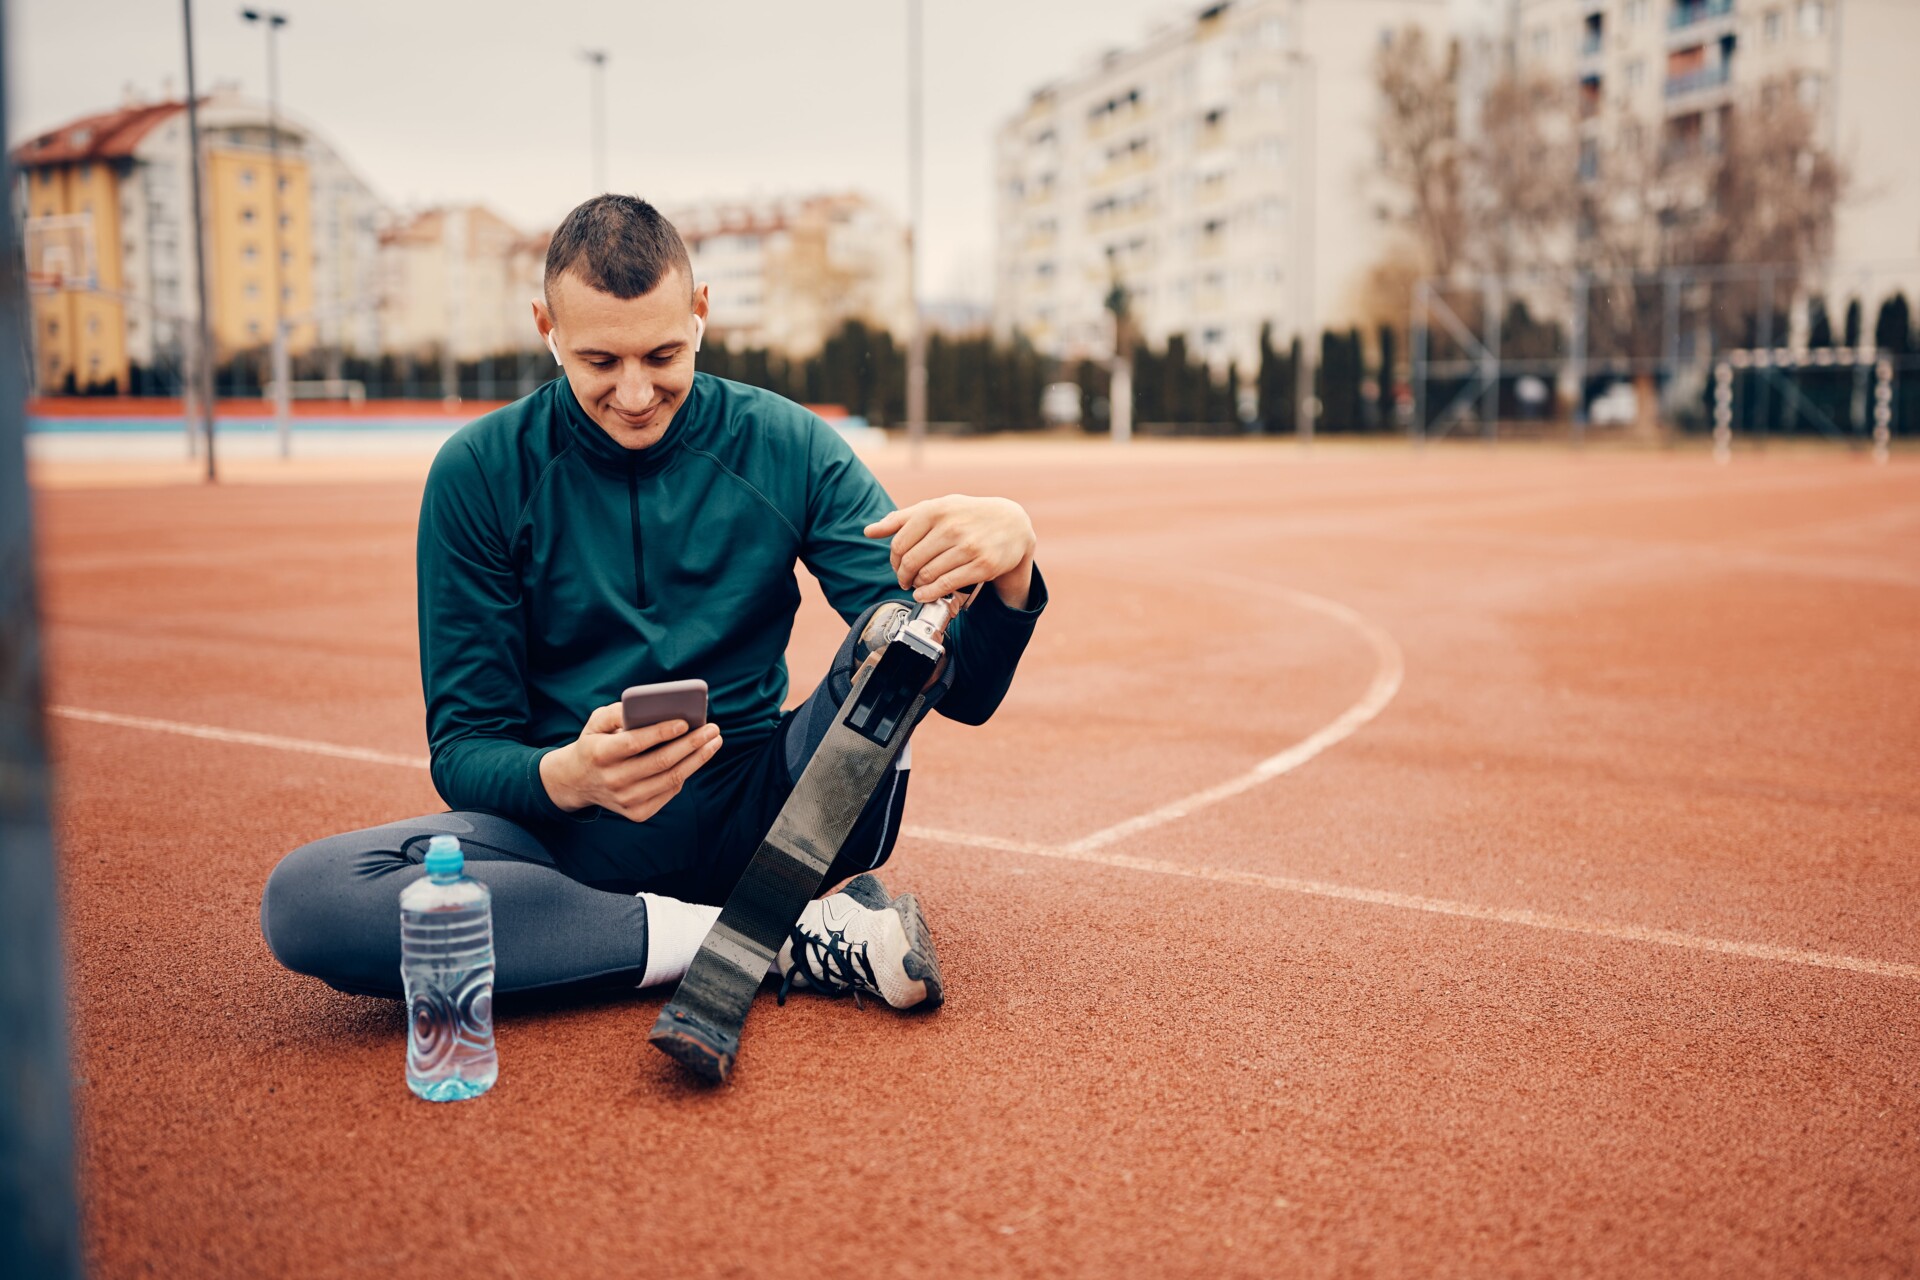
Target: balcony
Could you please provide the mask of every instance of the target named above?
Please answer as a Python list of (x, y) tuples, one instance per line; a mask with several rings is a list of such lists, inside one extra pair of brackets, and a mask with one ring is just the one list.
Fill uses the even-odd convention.
[(1733, 0), (1680, 0), (1669, 14), (1668, 27), (1670, 31), (1678, 31), (1717, 18), (1729, 16), (1733, 10)]
[(1670, 101), (1726, 86), (1730, 79), (1731, 63), (1722, 62), (1667, 77), (1665, 85), (1665, 97)]

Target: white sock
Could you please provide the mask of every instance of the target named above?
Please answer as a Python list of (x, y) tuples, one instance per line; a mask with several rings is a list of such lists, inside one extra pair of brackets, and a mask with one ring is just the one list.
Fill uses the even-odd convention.
[(707, 934), (720, 913), (719, 907), (694, 904), (641, 891), (637, 896), (645, 903), (648, 935), (647, 957), (641, 987), (645, 988), (676, 981), (685, 975)]

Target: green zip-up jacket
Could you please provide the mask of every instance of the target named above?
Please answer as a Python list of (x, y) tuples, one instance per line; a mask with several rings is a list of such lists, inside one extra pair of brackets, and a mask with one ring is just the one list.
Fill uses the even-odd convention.
[[(644, 451), (625, 450), (584, 414), (564, 377), (462, 428), (437, 453), (424, 490), (417, 546), (419, 638), (433, 782), (448, 805), (537, 820), (585, 819), (554, 806), (538, 775), (542, 755), (575, 739), (594, 707), (615, 701), (626, 686), (673, 679), (703, 678), (729, 754), (766, 739), (779, 719), (789, 684), (784, 654), (801, 597), (794, 564), (803, 562), (847, 621), (883, 598), (908, 598), (891, 570), (888, 543), (861, 534), (895, 505), (837, 432), (805, 409), (769, 392), (698, 373), (664, 439)], [(1010, 609), (991, 589), (949, 628), (956, 678), (938, 710), (964, 723), (983, 723), (1000, 704), (1046, 597), (1037, 569), (1028, 610)]]

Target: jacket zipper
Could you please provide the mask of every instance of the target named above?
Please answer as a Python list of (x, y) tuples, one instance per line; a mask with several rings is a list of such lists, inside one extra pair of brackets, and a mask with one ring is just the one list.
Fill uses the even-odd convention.
[(637, 471), (634, 463), (630, 461), (627, 469), (634, 576), (634, 595), (637, 606), (643, 609), (648, 605), (644, 568), (644, 562), (640, 515), (638, 500)]

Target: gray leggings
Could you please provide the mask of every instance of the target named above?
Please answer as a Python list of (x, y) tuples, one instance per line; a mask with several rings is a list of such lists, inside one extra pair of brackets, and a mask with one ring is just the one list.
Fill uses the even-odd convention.
[[(530, 823), (482, 811), (458, 811), (405, 819), (316, 841), (286, 854), (270, 875), (262, 897), (261, 932), (283, 966), (352, 993), (400, 997), (399, 893), (424, 873), (421, 861), (432, 834), (458, 835), (472, 875), (487, 884), (492, 894), (497, 990), (638, 985), (647, 959), (647, 921), (638, 890), (718, 905), (730, 892), (826, 732), (845, 689), (855, 625), (828, 678), (768, 736), (747, 744), (730, 741), (655, 818), (642, 825), (605, 813), (589, 823)], [(829, 873), (827, 887), (886, 862), (897, 839), (909, 776), (905, 759), (862, 812)], [(929, 709), (951, 684), (952, 664), (926, 705)]]

